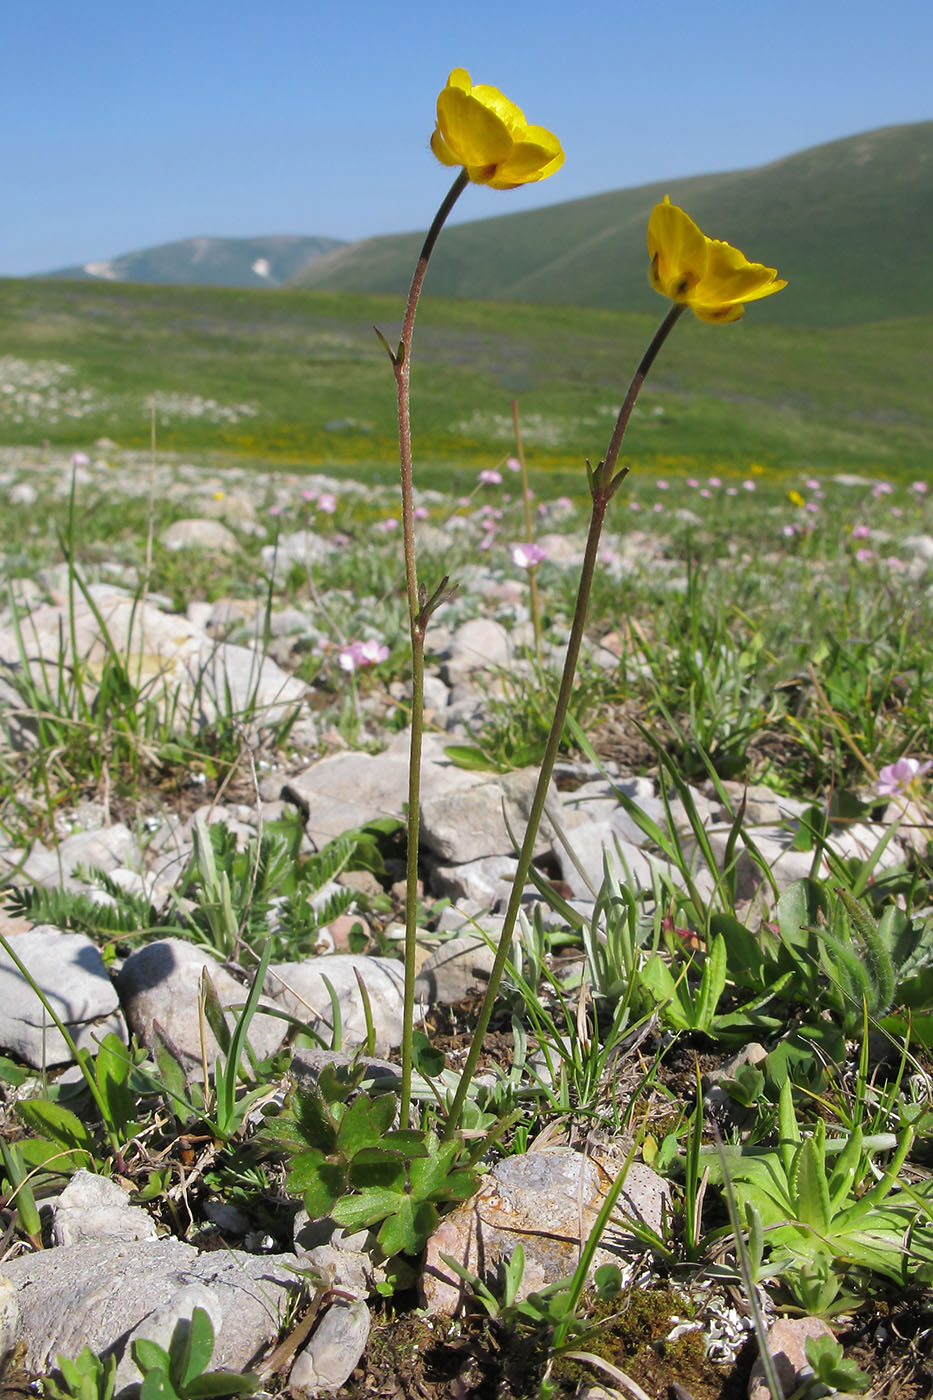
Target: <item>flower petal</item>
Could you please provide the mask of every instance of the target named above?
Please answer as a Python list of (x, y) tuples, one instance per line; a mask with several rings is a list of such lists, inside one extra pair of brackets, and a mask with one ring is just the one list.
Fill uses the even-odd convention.
[(759, 299), (783, 288), (787, 282), (777, 278), (777, 270), (760, 264), (749, 262), (740, 251), (727, 243), (717, 240), (709, 240), (707, 269), (703, 284), (703, 300), (708, 301), (746, 301)]
[(447, 87), (440, 93), (437, 103), (438, 129), (449, 150), (456, 155), (460, 164), (467, 166), (481, 166), (498, 163), (510, 153), (513, 143), (509, 129), (495, 112), (458, 88)]
[(708, 240), (689, 216), (666, 196), (664, 202), (655, 206), (649, 219), (648, 234), (648, 246), (651, 259), (651, 279), (655, 289), (677, 301), (689, 301), (689, 295), (702, 278), (706, 270)]

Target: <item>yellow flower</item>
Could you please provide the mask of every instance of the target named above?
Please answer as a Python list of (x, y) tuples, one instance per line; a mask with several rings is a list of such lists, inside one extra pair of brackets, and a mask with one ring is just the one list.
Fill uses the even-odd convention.
[(686, 213), (665, 197), (664, 202), (655, 206), (650, 217), (647, 238), (651, 260), (650, 277), (654, 289), (676, 302), (689, 306), (699, 319), (710, 322), (729, 322), (737, 320), (744, 314), (744, 303), (770, 295), (786, 286), (786, 281), (777, 277), (776, 270), (747, 260), (741, 252), (727, 243), (707, 237)]
[(801, 507), (805, 504), (804, 497), (797, 491), (792, 489), (787, 492), (787, 498), (793, 506)]
[(547, 178), (563, 164), (564, 155), (558, 139), (544, 128), (528, 124), (522, 111), (497, 89), (487, 85), (473, 86), (468, 72), (459, 68), (452, 71), (437, 101), (437, 124), (431, 139), (431, 150), (443, 165), (464, 167), (471, 182), (499, 189), (508, 189)]

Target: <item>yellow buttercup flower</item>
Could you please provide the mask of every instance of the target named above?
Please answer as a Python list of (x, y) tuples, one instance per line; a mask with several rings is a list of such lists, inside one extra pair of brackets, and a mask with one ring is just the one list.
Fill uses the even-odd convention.
[(665, 197), (664, 202), (655, 206), (650, 217), (647, 238), (651, 260), (650, 277), (654, 289), (676, 302), (689, 306), (699, 319), (710, 322), (731, 322), (744, 315), (745, 303), (762, 298), (780, 290), (788, 284), (778, 277), (776, 270), (747, 260), (741, 252), (729, 244), (706, 236), (686, 213)]
[(463, 68), (452, 71), (437, 101), (437, 124), (431, 139), (431, 149), (441, 164), (464, 167), (471, 182), (499, 189), (508, 189), (547, 178), (563, 165), (564, 153), (556, 137), (544, 128), (528, 124), (522, 111), (496, 88), (488, 85), (472, 85), (470, 76)]

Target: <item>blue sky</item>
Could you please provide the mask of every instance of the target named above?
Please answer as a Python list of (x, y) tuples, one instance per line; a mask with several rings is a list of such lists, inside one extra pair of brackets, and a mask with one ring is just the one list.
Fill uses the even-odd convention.
[(436, 95), (454, 65), (498, 87), (563, 141), (567, 164), (552, 180), (511, 193), (469, 189), (458, 205), (457, 220), (477, 219), (669, 177), (757, 165), (815, 144), (877, 127), (933, 118), (929, 61), (933, 48), (933, 6), (914, 0), (890, 0), (884, 15), (876, 0), (786, 0), (784, 4), (561, 0), (427, 4), (417, 0), (223, 0), (162, 0), (147, 6), (134, 0), (30, 0), (5, 7), (0, 65), (0, 111), (6, 138), (0, 189), (0, 275), (16, 275), (96, 259), (191, 235), (324, 234), (346, 239), (426, 227), (451, 178), (428, 152)]

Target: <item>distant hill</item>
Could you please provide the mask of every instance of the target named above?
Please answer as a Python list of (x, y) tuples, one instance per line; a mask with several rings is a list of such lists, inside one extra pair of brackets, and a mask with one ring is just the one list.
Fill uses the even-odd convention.
[(233, 287), (279, 286), (319, 256), (339, 247), (341, 241), (327, 237), (279, 235), (246, 238), (196, 237), (154, 246), (114, 258), (56, 270), (39, 275), (50, 278), (162, 284), (217, 285)]
[[(433, 257), (426, 288), (431, 295), (523, 302), (565, 303), (635, 311), (656, 311), (660, 301), (647, 284), (645, 231), (651, 207), (666, 194), (682, 205), (708, 234), (731, 241), (756, 260), (778, 267), (790, 286), (766, 306), (768, 324), (843, 325), (933, 312), (930, 230), (933, 226), (933, 125), (933, 121), (876, 130), (812, 148), (755, 169), (666, 181), (446, 228)], [(292, 285), (323, 290), (405, 294), (424, 231), (420, 231), (345, 244), (316, 258), (291, 279)]]

